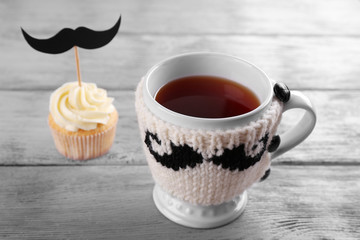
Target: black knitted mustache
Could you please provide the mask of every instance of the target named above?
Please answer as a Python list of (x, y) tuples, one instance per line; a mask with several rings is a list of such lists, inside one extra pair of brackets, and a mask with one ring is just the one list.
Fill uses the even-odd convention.
[[(232, 149), (225, 149), (222, 155), (218, 156), (214, 156), (208, 160), (219, 166), (220, 164), (224, 169), (228, 169), (231, 171), (237, 170), (242, 171), (252, 166), (259, 161), (266, 150), (272, 152), (276, 150), (280, 143), (280, 139), (278, 136), (274, 136), (267, 150), (266, 147), (269, 140), (269, 134), (267, 133), (264, 137), (260, 139), (258, 143), (253, 148), (254, 151), (262, 143), (262, 147), (259, 152), (259, 153), (254, 156), (247, 156), (245, 152), (245, 146), (246, 145), (242, 144)], [(150, 153), (154, 156), (155, 160), (165, 167), (170, 168), (176, 171), (180, 170), (180, 168), (184, 169), (188, 166), (194, 168), (197, 164), (201, 164), (203, 162), (203, 158), (201, 154), (194, 150), (189, 146), (185, 144), (183, 145), (177, 146), (171, 142), (170, 142), (172, 153), (170, 154), (165, 153), (161, 155), (155, 151), (152, 146), (152, 141), (156, 141), (155, 142), (160, 145), (161, 141), (156, 134), (146, 131), (145, 139), (144, 141), (148, 148)], [(239, 158), (243, 160), (239, 162)]]
[(65, 28), (60, 31), (52, 37), (47, 39), (38, 39), (31, 36), (27, 33), (21, 28), (24, 37), (30, 46), (37, 50), (41, 52), (52, 54), (58, 54), (67, 51), (73, 47), (76, 46), (87, 49), (93, 49), (102, 47), (109, 43), (115, 36), (119, 29), (121, 20), (121, 15), (118, 20), (113, 27), (107, 30), (101, 31), (95, 31), (85, 27), (79, 27), (74, 30), (69, 28)]

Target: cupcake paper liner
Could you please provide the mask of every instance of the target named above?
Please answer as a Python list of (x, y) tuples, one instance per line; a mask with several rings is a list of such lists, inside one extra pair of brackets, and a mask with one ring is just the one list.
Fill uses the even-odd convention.
[(95, 158), (105, 154), (109, 151), (113, 143), (115, 137), (116, 129), (117, 117), (116, 113), (116, 121), (111, 122), (109, 126), (103, 130), (99, 127), (96, 132), (90, 131), (83, 131), (80, 133), (75, 133), (67, 134), (68, 132), (61, 129), (56, 125), (52, 119), (51, 115), (49, 115), (49, 124), (56, 148), (61, 154), (70, 159), (77, 160), (87, 160)]

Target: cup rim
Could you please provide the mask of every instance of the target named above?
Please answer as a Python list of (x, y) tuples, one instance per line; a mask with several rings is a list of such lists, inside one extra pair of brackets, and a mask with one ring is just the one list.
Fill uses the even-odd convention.
[[(239, 121), (253, 116), (257, 116), (267, 109), (271, 102), (273, 95), (272, 91), (272, 87), (268, 88), (267, 95), (264, 101), (256, 108), (244, 114), (229, 117), (217, 118), (207, 118), (191, 116), (179, 113), (171, 110), (165, 107), (155, 100), (155, 96), (152, 96), (149, 89), (149, 81), (150, 77), (156, 70), (167, 62), (169, 62), (175, 59), (180, 58), (191, 56), (216, 56), (220, 57), (231, 58), (235, 60), (246, 64), (255, 69), (269, 82), (269, 86), (273, 86), (273, 81), (268, 77), (266, 73), (254, 64), (248, 61), (233, 55), (220, 53), (216, 52), (192, 52), (188, 53), (184, 53), (173, 56), (165, 59), (157, 63), (150, 68), (147, 72), (144, 77), (144, 86), (143, 93), (146, 100), (145, 103), (149, 109), (153, 112), (155, 106), (160, 112), (172, 117), (191, 121), (205, 124), (205, 125), (200, 128), (208, 128), (206, 124), (215, 124), (219, 122), (232, 122), (237, 120)], [(167, 119), (161, 118), (165, 121), (168, 121), (178, 125), (189, 125), (182, 122), (179, 124)], [(257, 118), (253, 118), (253, 120)]]

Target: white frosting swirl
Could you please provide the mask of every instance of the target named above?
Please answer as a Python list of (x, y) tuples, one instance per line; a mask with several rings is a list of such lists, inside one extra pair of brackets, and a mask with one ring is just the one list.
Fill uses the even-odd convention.
[(50, 101), (50, 112), (55, 122), (61, 127), (73, 132), (78, 131), (78, 129), (89, 130), (95, 129), (98, 123), (105, 124), (109, 121), (110, 115), (115, 109), (112, 103), (114, 98), (108, 98), (106, 90), (97, 87), (96, 84), (82, 82), (80, 87), (77, 82), (68, 82), (57, 89), (51, 94)]

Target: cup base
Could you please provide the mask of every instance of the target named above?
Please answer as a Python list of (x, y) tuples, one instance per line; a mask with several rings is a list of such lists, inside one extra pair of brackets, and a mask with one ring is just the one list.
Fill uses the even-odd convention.
[(227, 202), (217, 205), (204, 206), (202, 205), (195, 205), (181, 200), (167, 193), (156, 184), (153, 190), (153, 200), (158, 210), (166, 217), (170, 220), (176, 223), (187, 227), (196, 228), (214, 228), (222, 226), (233, 221), (241, 215), (245, 209), (248, 197), (246, 191), (242, 194)]

